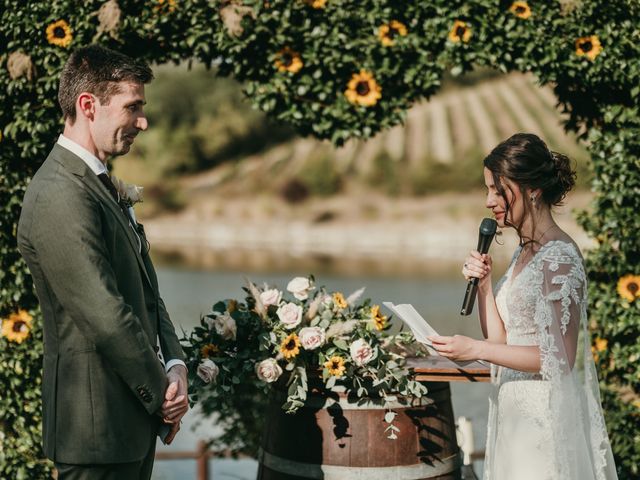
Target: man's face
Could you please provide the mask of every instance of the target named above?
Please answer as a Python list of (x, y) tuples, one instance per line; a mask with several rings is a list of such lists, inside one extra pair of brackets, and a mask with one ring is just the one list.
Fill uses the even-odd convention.
[(121, 155), (128, 153), (136, 135), (140, 132), (147, 129), (148, 123), (143, 112), (143, 107), (145, 103), (144, 84), (124, 82), (120, 84), (120, 92), (111, 96), (107, 105), (102, 105), (96, 97), (94, 118), (91, 124), (91, 133), (93, 141), (98, 151), (100, 158)]

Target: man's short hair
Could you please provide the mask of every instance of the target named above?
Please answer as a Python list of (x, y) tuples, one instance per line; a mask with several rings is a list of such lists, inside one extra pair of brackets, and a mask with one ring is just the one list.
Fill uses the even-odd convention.
[(120, 92), (120, 82), (129, 82), (141, 84), (149, 83), (153, 78), (153, 74), (150, 68), (145, 62), (133, 59), (121, 53), (109, 49), (99, 45), (93, 44), (76, 50), (71, 54), (62, 71), (60, 78), (58, 94), (58, 100), (65, 118), (75, 122), (76, 117), (75, 104), (79, 95), (83, 92), (88, 92), (96, 96), (102, 105), (107, 105), (112, 96)]

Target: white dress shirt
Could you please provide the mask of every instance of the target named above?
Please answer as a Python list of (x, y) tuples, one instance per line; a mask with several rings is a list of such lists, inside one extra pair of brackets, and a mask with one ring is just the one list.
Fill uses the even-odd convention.
[[(72, 140), (66, 137), (62, 134), (60, 134), (57, 144), (74, 154), (83, 160), (92, 171), (97, 175), (104, 173), (108, 175), (108, 171), (106, 165), (90, 152)], [(166, 371), (176, 365), (183, 365), (186, 369), (186, 365), (181, 359), (172, 359), (167, 362), (165, 366)], [(137, 231), (135, 236), (138, 237)]]

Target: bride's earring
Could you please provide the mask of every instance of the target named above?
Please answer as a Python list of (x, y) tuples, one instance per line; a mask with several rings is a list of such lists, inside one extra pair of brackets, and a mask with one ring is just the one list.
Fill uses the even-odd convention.
[(536, 205), (536, 197), (535, 195), (531, 195), (530, 199), (533, 206), (535, 207)]

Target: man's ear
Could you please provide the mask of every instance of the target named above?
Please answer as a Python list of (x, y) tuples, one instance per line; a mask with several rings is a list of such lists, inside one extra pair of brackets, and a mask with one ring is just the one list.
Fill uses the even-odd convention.
[(78, 114), (83, 116), (88, 119), (93, 120), (95, 112), (96, 104), (97, 100), (95, 96), (87, 92), (82, 92), (78, 97), (76, 104), (76, 109)]

